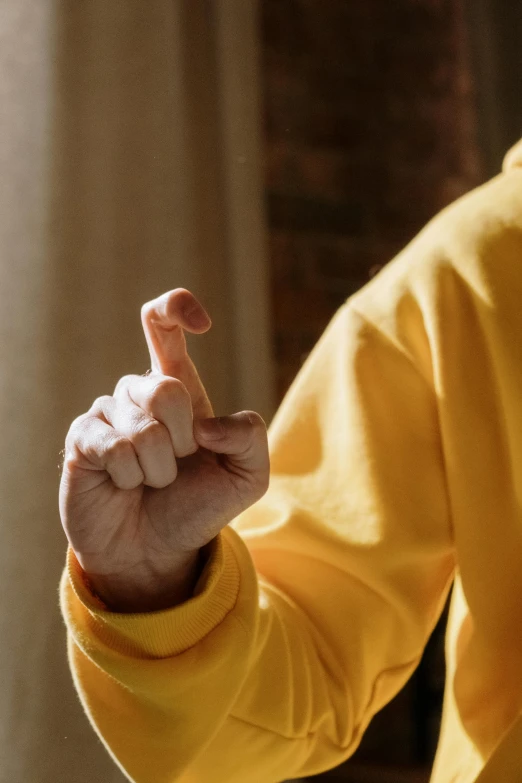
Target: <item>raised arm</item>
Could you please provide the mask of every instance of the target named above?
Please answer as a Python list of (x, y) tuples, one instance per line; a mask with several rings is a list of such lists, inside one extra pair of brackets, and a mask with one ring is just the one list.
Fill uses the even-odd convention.
[[(204, 567), (191, 599), (169, 609), (132, 615), (104, 609), (90, 590), (79, 562), (71, 550), (62, 583), (62, 605), (69, 632), (69, 654), (76, 685), (91, 722), (119, 765), (136, 783), (269, 783), (318, 772), (336, 765), (352, 753), (372, 715), (396, 693), (414, 669), (441, 610), (451, 581), (454, 563), (435, 393), (430, 379), (423, 371), (426, 346), (417, 340), (417, 357), (348, 304), (340, 310), (309, 358), (281, 408), (271, 429), (272, 476), (268, 493), (226, 526), (217, 484), (206, 496), (199, 478), (186, 485), (186, 500), (175, 501), (185, 472), (192, 476), (193, 459), (208, 459), (201, 446), (237, 455), (233, 425), (224, 429), (221, 441), (205, 442), (193, 431), (201, 451), (189, 456), (179, 454), (177, 478), (162, 491), (170, 502), (161, 505), (187, 529), (199, 522), (202, 497), (209, 497)], [(261, 447), (249, 453), (262, 475), (264, 466)], [(179, 366), (160, 364), (158, 369), (180, 375)], [(107, 493), (121, 491), (106, 473)], [(133, 492), (152, 492), (142, 481)], [(112, 518), (108, 505), (103, 506), (108, 524)], [(215, 469), (228, 465), (217, 459)]]

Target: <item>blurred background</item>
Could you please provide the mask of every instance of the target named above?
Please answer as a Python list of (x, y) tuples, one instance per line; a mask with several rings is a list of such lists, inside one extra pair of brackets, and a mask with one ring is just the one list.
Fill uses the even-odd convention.
[[(89, 726), (73, 690), (65, 655), (65, 633), (58, 609), (57, 588), (66, 550), (57, 510), (60, 452), (69, 424), (101, 394), (111, 393), (119, 376), (149, 367), (138, 315), (142, 302), (179, 285), (191, 288), (207, 307), (215, 324), (210, 334), (190, 344), (218, 414), (253, 407), (269, 420), (300, 365), (339, 305), (389, 261), (438, 210), (499, 171), (504, 151), (522, 135), (521, 67), (522, 9), (516, 0), (121, 0), (2, 0), (0, 11), (0, 297), (0, 414), (2, 441), (0, 556), (0, 782), (5, 783), (119, 783), (123, 781)], [(376, 717), (354, 759), (315, 780), (405, 783), (426, 782), (438, 735), (444, 674), (442, 621), (415, 676), (397, 698)]]

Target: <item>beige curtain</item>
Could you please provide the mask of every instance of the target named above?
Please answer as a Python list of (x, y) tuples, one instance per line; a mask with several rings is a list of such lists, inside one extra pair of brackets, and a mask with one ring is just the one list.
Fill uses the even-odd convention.
[(3, 0), (0, 18), (1, 295), (0, 320), (1, 381), (0, 388), (2, 522), (0, 537), (0, 672), (2, 679), (0, 710), (0, 783), (90, 783), (122, 780), (89, 727), (74, 694), (65, 658), (64, 633), (57, 605), (57, 586), (66, 547), (57, 512), (58, 456), (70, 421), (101, 394), (110, 393), (120, 375), (149, 368), (139, 322), (140, 303), (178, 285), (191, 288), (210, 310), (215, 324), (210, 334), (192, 342), (192, 349), (218, 413), (253, 407), (269, 418), (273, 409), (263, 225), (257, 3), (249, 0), (53, 0)]

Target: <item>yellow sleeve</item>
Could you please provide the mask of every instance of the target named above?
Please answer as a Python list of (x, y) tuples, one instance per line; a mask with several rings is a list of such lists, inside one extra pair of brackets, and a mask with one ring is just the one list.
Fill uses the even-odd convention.
[[(384, 331), (359, 311), (356, 298), (341, 308), (308, 359), (277, 414), (270, 432), (272, 475), (269, 493), (215, 539), (196, 596), (181, 606), (151, 614), (121, 615), (105, 611), (88, 591), (72, 553), (61, 583), (62, 609), (68, 629), (69, 657), (75, 683), (88, 717), (116, 762), (135, 783), (269, 783), (316, 773), (336, 765), (353, 753), (370, 718), (398, 691), (412, 673), (443, 606), (453, 574), (454, 562), (436, 399), (430, 374), (429, 345), (409, 316), (403, 319), (393, 296), (404, 299), (400, 286), (391, 286), (388, 309), (395, 313), (395, 326)], [(404, 344), (415, 326), (415, 335), (406, 349)]]

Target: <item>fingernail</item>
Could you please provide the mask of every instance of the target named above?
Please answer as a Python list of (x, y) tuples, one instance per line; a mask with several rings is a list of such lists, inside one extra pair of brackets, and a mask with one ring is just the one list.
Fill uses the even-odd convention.
[(210, 320), (206, 314), (199, 307), (195, 306), (188, 306), (183, 312), (184, 316), (189, 324), (190, 325), (195, 328), (202, 328), (208, 325)]

